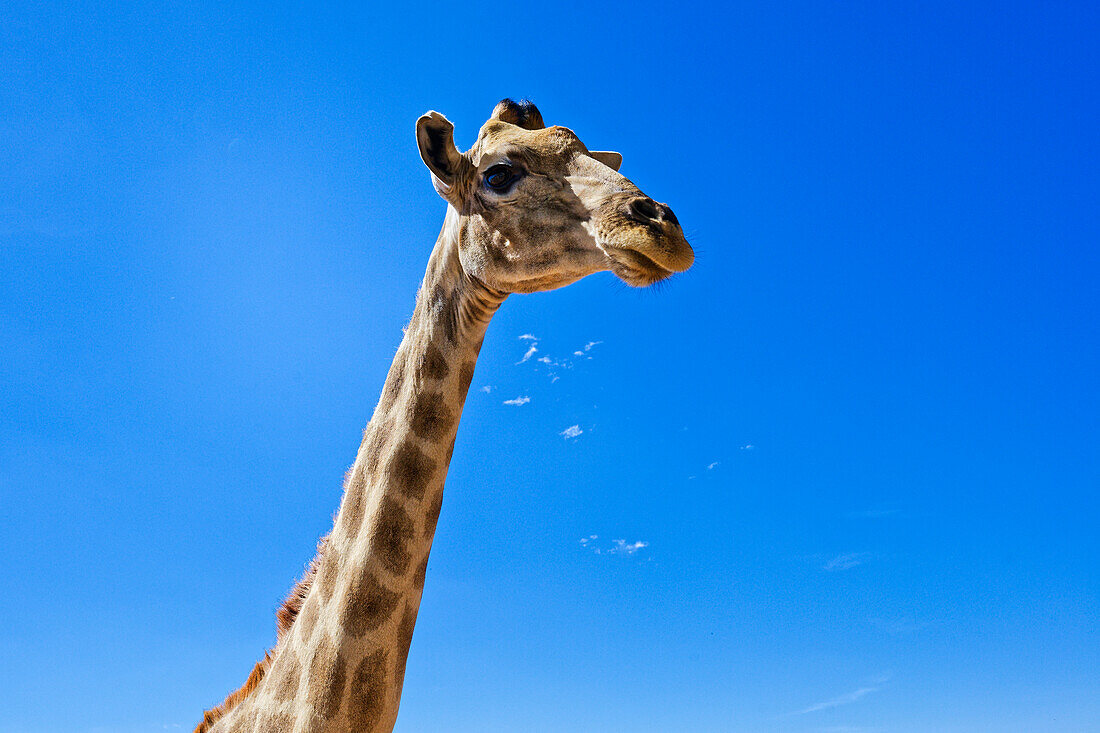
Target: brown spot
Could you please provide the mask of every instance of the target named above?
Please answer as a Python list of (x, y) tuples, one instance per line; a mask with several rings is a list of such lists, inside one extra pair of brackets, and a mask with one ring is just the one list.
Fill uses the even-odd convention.
[(346, 662), (327, 636), (316, 649), (309, 668), (308, 687), (308, 699), (317, 714), (324, 718), (332, 718), (338, 711), (343, 697), (346, 673)]
[(380, 649), (362, 660), (356, 669), (351, 680), (348, 712), (352, 730), (365, 731), (372, 731), (381, 720), (385, 711), (386, 695), (386, 669), (387, 655), (385, 650)]
[(417, 612), (406, 603), (403, 615), (397, 631), (395, 669), (396, 690), (400, 691), (403, 684), (404, 675), (414, 630)]
[(317, 605), (316, 601), (314, 604), (306, 606), (301, 613), (298, 623), (300, 626), (300, 632), (299, 637), (303, 643), (307, 642), (310, 638), (318, 616)]
[(235, 716), (231, 721), (229, 725), (226, 733), (244, 733), (249, 730), (253, 730), (257, 717), (258, 717), (254, 711), (246, 711), (246, 713)]
[(352, 532), (356, 531), (361, 524), (364, 510), (364, 498), (367, 492), (366, 481), (366, 475), (371, 469), (371, 458), (369, 453), (365, 467), (357, 463), (352, 466), (347, 472), (344, 483), (344, 492), (340, 512), (344, 517), (345, 526)]
[(401, 389), (403, 385), (405, 366), (405, 353), (399, 352), (395, 357), (387, 376), (379, 402), (379, 407), (383, 408), (382, 414), (399, 399)]
[[(270, 681), (271, 689), (276, 699), (280, 701), (293, 700), (297, 695), (300, 676), (300, 665), (297, 659), (290, 658), (281, 661), (273, 671), (274, 675)], [(283, 649), (282, 656), (293, 655), (289, 649)]]
[(426, 580), (426, 573), (429, 557), (426, 555), (418, 567), (414, 574), (413, 582), (415, 587), (418, 591), (422, 591)]
[(269, 711), (264, 714), (257, 717), (258, 724), (256, 729), (273, 733), (293, 730), (294, 725), (294, 721), (292, 717), (286, 713), (275, 711)]
[(454, 422), (454, 416), (451, 410), (446, 404), (441, 393), (421, 393), (417, 398), (411, 420), (411, 426), (415, 434), (427, 441), (437, 442), (447, 434)]
[(378, 556), (384, 567), (396, 576), (402, 576), (407, 571), (410, 560), (410, 554), (407, 546), (414, 534), (414, 524), (402, 506), (392, 498), (386, 497), (377, 516), (373, 536), (373, 540), (377, 547)]
[(442, 330), (449, 342), (453, 345), (457, 343), (457, 333), (458, 329), (457, 316), (454, 300), (442, 285), (437, 285), (432, 294), (431, 301), (436, 309)]
[(394, 611), (399, 600), (399, 595), (386, 587), (367, 569), (358, 574), (351, 589), (346, 598), (342, 616), (342, 626), (348, 633), (357, 638), (376, 629), (387, 620)]
[(357, 533), (362, 524), (365, 508), (365, 501), (366, 489), (360, 481), (346, 490), (340, 513), (344, 515), (345, 531), (353, 534)]
[(435, 469), (435, 462), (418, 447), (411, 443), (405, 443), (394, 452), (389, 464), (389, 475), (395, 486), (407, 497), (418, 500), (423, 498), (426, 486), (430, 480)]
[(421, 365), (421, 373), (425, 376), (431, 379), (442, 380), (447, 376), (450, 370), (448, 363), (439, 349), (433, 344), (429, 344), (423, 358)]
[(464, 364), (463, 365), (460, 370), (460, 392), (464, 394), (467, 392), (474, 376), (477, 362), (471, 361)]
[(336, 587), (339, 571), (340, 557), (333, 547), (328, 546), (320, 564), (319, 571), (319, 585), (318, 590), (323, 601), (328, 602), (331, 598)]
[(366, 475), (355, 476), (361, 490), (366, 480), (377, 476), (377, 469), (380, 464), (386, 441), (392, 430), (392, 426), (387, 423), (376, 424), (372, 422), (368, 427), (366, 435), (364, 439), (366, 460)]
[(438, 496), (433, 500), (425, 515), (425, 523), (422, 529), (422, 536), (427, 539), (434, 534), (442, 508), (443, 495), (440, 491)]

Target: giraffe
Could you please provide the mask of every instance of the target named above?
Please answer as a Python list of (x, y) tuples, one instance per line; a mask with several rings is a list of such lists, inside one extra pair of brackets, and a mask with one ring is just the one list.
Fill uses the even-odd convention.
[(453, 143), (453, 125), (441, 114), (429, 111), (416, 122), (416, 140), (435, 189), (448, 205), (443, 227), (431, 254), (413, 312), (354, 461), (345, 478), (344, 494), (331, 532), (321, 540), (316, 557), (277, 613), (276, 645), (257, 663), (245, 684), (204, 716), (195, 733), (318, 733), (391, 731), (396, 721), (406, 664), (459, 419), (489, 321), (509, 294), (553, 290), (595, 272), (610, 270), (629, 285), (644, 287), (689, 268), (695, 256), (670, 208), (649, 198), (619, 172), (620, 154), (589, 150), (569, 128), (546, 125), (534, 104), (504, 99), (496, 106), (471, 149), (462, 154)]

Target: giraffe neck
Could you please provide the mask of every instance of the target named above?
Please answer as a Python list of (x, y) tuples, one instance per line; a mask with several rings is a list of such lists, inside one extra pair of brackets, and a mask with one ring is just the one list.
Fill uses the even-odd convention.
[(346, 481), (342, 503), (300, 614), (276, 652), (273, 662), (252, 700), (252, 711), (235, 710), (251, 719), (245, 730), (390, 731), (396, 719), (407, 656), (421, 596), (428, 557), (442, 503), (443, 488), (459, 420), (485, 330), (506, 294), (492, 291), (464, 273), (458, 258), (457, 218), (451, 209), (431, 256), (413, 314), (385, 382), (381, 396)]

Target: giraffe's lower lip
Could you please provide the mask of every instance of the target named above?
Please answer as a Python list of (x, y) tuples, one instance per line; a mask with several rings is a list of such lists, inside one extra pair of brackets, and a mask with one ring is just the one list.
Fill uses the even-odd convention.
[(670, 277), (674, 272), (661, 266), (649, 257), (636, 250), (624, 248), (620, 248), (609, 252), (613, 272), (625, 282), (633, 287), (645, 287)]

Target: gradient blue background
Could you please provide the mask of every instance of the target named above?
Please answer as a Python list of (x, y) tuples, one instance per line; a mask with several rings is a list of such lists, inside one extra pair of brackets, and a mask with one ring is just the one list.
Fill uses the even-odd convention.
[[(1100, 413), (1097, 14), (1095, 3), (894, 3), (706, 5), (641, 1), (593, 6), (584, 2), (297, 8), (272, 3), (212, 4), (5, 3), (0, 15), (0, 548), (5, 570), (0, 660), (0, 732), (185, 730), (242, 679), (273, 638), (273, 611), (327, 528), (445, 212), (414, 147), (413, 122), (429, 108), (448, 115), (464, 148), (500, 97), (527, 96), (594, 149), (620, 150), (625, 174), (676, 211), (698, 252), (696, 267), (659, 290), (634, 292), (605, 273), (559, 292), (509, 298), (491, 327), (463, 418), (413, 647), (397, 731), (1100, 731)], [(520, 365), (526, 333), (539, 337), (537, 356)], [(611, 551), (617, 539), (646, 545), (632, 554)], [(538, 357), (571, 363), (551, 371)]]

